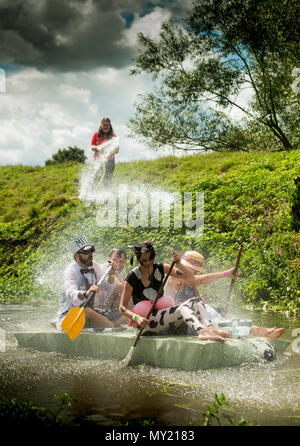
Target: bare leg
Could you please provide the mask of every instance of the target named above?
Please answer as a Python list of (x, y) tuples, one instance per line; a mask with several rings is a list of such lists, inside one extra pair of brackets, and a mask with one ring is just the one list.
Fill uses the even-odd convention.
[(255, 336), (266, 337), (274, 331), (276, 327), (270, 328), (261, 327), (252, 325), (251, 330), (252, 335)]
[(112, 322), (104, 316), (98, 313), (90, 308), (85, 308), (85, 313), (86, 319), (93, 328), (110, 328), (114, 327), (114, 323)]
[(128, 318), (125, 316), (121, 316), (119, 319), (114, 322), (114, 326), (119, 326), (124, 324), (128, 325)]

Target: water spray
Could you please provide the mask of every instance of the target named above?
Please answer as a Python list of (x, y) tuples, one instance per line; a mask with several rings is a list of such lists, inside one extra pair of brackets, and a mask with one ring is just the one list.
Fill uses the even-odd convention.
[(97, 197), (100, 187), (104, 179), (106, 170), (106, 164), (107, 158), (111, 156), (119, 146), (119, 137), (112, 137), (112, 138), (98, 146), (100, 152), (95, 160), (83, 170), (81, 175), (80, 182), (80, 186), (79, 199), (86, 201), (95, 201)]

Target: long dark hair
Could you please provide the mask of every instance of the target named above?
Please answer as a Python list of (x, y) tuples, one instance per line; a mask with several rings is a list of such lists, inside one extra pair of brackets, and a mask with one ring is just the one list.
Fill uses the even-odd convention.
[[(102, 118), (98, 132), (98, 134), (100, 138), (104, 136), (105, 135), (110, 139), (113, 135), (113, 128), (111, 122), (109, 118), (105, 117), (106, 118)], [(108, 133), (104, 133), (102, 128), (103, 122), (107, 122), (105, 121), (109, 122), (110, 126), (110, 129)]]
[[(155, 240), (155, 239), (151, 241), (146, 240), (148, 241), (141, 242), (134, 246), (132, 245), (128, 246), (135, 251), (134, 252), (138, 261), (141, 263), (140, 260), (142, 253), (149, 252), (150, 254), (150, 260), (152, 260), (155, 258), (156, 254), (153, 244)], [(133, 264), (133, 257), (131, 257), (130, 263)]]

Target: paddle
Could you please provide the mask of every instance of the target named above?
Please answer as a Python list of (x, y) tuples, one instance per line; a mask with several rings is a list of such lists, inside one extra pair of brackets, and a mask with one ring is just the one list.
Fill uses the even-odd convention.
[[(82, 330), (85, 324), (85, 313), (84, 309), (87, 305), (91, 298), (93, 298), (95, 294), (94, 290), (86, 300), (83, 305), (79, 307), (75, 307), (71, 308), (63, 320), (61, 326), (66, 334), (71, 338), (69, 339), (75, 340), (78, 336)], [(112, 267), (110, 264), (101, 278), (97, 284), (97, 286), (100, 286), (110, 271)]]
[[(164, 287), (174, 266), (176, 262), (172, 261), (170, 268), (164, 279), (162, 284), (158, 292), (156, 297), (153, 302), (151, 307), (146, 317), (146, 319), (148, 319), (152, 313), (153, 310), (157, 301), (161, 296), (163, 292)], [(139, 331), (133, 344), (124, 360), (122, 360), (122, 366), (127, 367), (130, 362), (134, 352), (134, 350), (144, 329), (143, 327), (140, 327)]]
[[(228, 297), (224, 308), (222, 312), (221, 313), (223, 317), (227, 312), (230, 301), (234, 283), (235, 283), (236, 278), (232, 278), (231, 280)], [(243, 247), (242, 245), (241, 245), (238, 253), (234, 270), (235, 274), (238, 270), (238, 269), (242, 253)]]

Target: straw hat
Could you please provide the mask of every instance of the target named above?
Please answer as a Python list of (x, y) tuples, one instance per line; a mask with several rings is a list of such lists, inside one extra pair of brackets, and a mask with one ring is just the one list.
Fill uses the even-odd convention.
[(204, 261), (204, 257), (199, 253), (195, 251), (186, 251), (182, 257), (181, 259), (181, 263), (186, 266), (190, 267), (199, 272), (204, 272), (206, 271), (202, 268)]
[(75, 238), (74, 238), (72, 242), (70, 243), (69, 248), (72, 254), (74, 254), (78, 252), (78, 251), (87, 247), (91, 247), (86, 238), (84, 235), (79, 235)]

